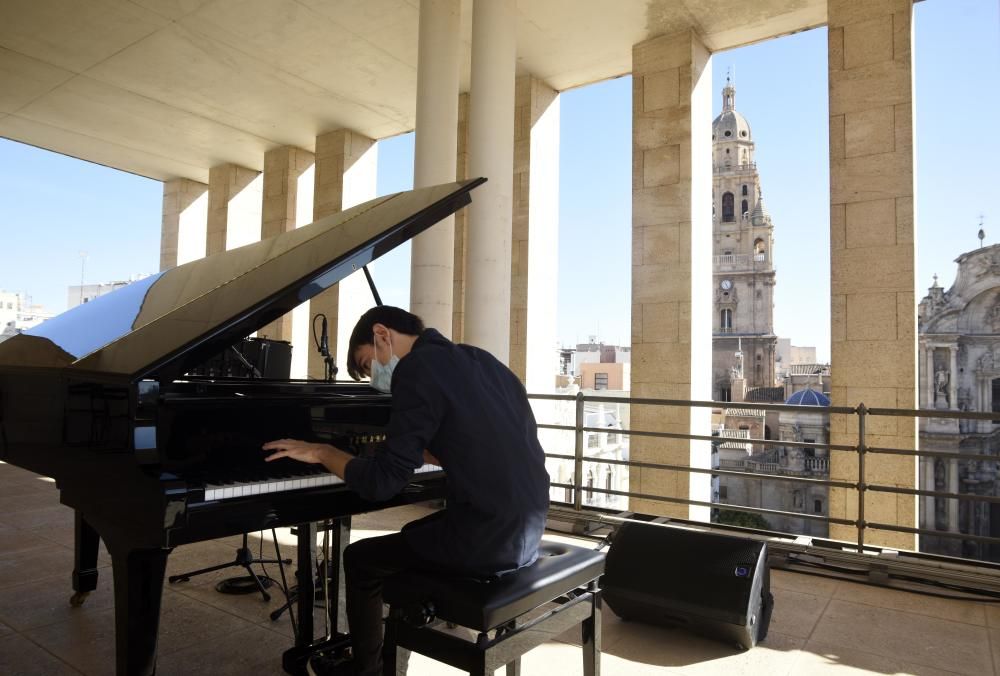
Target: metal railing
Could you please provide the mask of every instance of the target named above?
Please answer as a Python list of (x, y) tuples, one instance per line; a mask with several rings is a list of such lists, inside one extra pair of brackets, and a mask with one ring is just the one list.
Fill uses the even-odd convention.
[[(926, 457), (968, 461), (1000, 462), (1000, 456), (986, 454), (878, 446), (870, 444), (869, 427), (873, 418), (940, 418), (991, 421), (998, 418), (998, 414), (944, 410), (869, 408), (863, 402), (854, 407), (824, 407), (753, 403), (754, 409), (856, 417), (856, 444), (817, 443), (775, 439), (740, 438), (739, 442), (767, 447), (778, 446), (826, 451), (827, 456), (806, 457), (806, 471), (793, 471), (777, 463), (724, 460), (702, 467), (585, 456), (585, 433), (608, 431), (584, 425), (586, 403), (693, 408), (726, 408), (733, 404), (726, 402), (698, 401), (585, 395), (581, 392), (575, 395), (528, 394), (530, 400), (575, 402), (575, 425), (539, 423), (539, 429), (560, 430), (575, 433), (574, 454), (546, 453), (547, 458), (572, 461), (574, 469), (572, 483), (552, 482), (552, 487), (572, 490), (572, 510), (583, 511), (583, 494), (602, 494), (691, 506), (700, 506), (761, 515), (771, 515), (848, 526), (856, 529), (857, 553), (873, 548), (866, 544), (866, 533), (873, 530), (1000, 544), (1000, 538), (996, 537), (869, 520), (866, 511), (866, 496), (877, 493), (915, 496), (947, 500), (965, 500), (1000, 504), (1000, 496), (926, 489), (868, 482), (868, 458), (872, 455)], [(734, 477), (751, 477), (757, 480), (791, 482), (852, 491), (856, 494), (857, 516), (853, 519), (817, 514), (688, 499), (676, 496), (639, 493), (584, 485), (584, 466), (589, 463)], [(700, 441), (721, 444), (734, 441), (733, 437), (616, 428), (614, 432), (625, 436)], [(848, 453), (856, 455), (856, 473), (849, 480), (814, 477), (817, 472), (830, 472), (830, 453)]]

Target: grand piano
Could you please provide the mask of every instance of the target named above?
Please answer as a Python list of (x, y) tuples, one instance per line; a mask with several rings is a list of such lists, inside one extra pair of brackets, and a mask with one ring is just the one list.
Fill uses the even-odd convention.
[[(115, 597), (117, 674), (154, 674), (161, 595), (167, 558), (175, 546), (256, 530), (309, 523), (440, 496), (444, 479), (441, 472), (421, 472), (401, 495), (386, 503), (365, 503), (333, 475), (287, 459), (265, 464), (261, 443), (284, 437), (328, 440), (356, 453), (372, 452), (389, 417), (390, 399), (364, 384), (348, 382), (219, 379), (187, 376), (195, 367), (471, 202), (471, 192), (484, 178), (414, 190), (377, 199), (273, 238), (191, 262), (143, 279), (113, 293), (77, 307), (0, 344), (0, 460), (54, 478), (63, 503), (76, 512), (75, 602), (96, 588), (99, 537), (111, 553)], [(312, 553), (299, 551), (299, 585), (312, 584)], [(299, 648), (308, 648), (312, 630), (311, 612), (301, 617)], [(315, 547), (315, 526), (302, 528), (312, 542)]]

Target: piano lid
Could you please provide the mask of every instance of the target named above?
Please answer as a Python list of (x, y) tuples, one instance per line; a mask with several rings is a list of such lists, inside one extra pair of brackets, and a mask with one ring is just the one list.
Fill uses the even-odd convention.
[(470, 202), (469, 192), (486, 180), (476, 179), (399, 193), (373, 200), (276, 237), (197, 260), (131, 283), (121, 289), (74, 308), (0, 344), (0, 366), (63, 367), (84, 377), (85, 372), (117, 377), (173, 379), (200, 362), (293, 309)]

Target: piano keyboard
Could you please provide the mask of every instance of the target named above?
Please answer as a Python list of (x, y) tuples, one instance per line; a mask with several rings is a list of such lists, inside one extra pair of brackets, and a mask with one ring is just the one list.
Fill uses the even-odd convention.
[[(204, 501), (217, 501), (256, 495), (289, 491), (333, 485), (344, 484), (343, 480), (335, 475), (315, 466), (309, 466), (302, 475), (282, 477), (271, 477), (263, 480), (233, 481), (216, 484), (209, 483), (205, 485)], [(416, 470), (415, 474), (428, 473), (442, 470), (438, 465), (425, 464)]]

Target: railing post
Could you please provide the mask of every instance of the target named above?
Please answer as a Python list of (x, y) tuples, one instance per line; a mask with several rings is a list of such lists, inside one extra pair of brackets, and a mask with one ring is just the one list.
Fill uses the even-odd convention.
[(867, 408), (863, 402), (858, 405), (856, 410), (858, 415), (858, 443), (857, 447), (858, 453), (858, 518), (857, 522), (858, 534), (858, 553), (863, 554), (865, 522), (865, 495), (866, 489), (865, 474), (866, 438), (866, 428)]
[(575, 450), (574, 453), (575, 457), (574, 466), (574, 509), (578, 511), (582, 510), (582, 486), (584, 439), (584, 396), (582, 390), (576, 394)]

